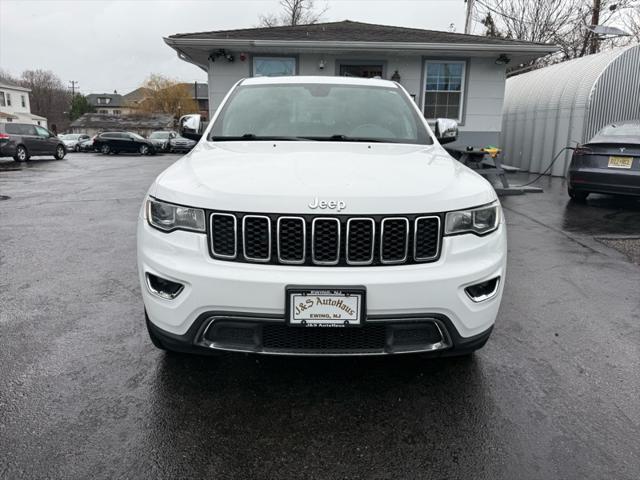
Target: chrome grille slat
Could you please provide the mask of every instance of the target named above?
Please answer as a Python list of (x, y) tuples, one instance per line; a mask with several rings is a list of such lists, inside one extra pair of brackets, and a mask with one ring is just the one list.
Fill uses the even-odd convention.
[[(335, 265), (339, 263), (340, 258), (341, 236), (341, 224), (339, 219), (332, 217), (317, 217), (312, 220), (312, 236), (311, 240), (312, 252), (312, 260), (314, 264), (321, 265)], [(336, 234), (332, 235), (330, 224), (336, 225)], [(335, 249), (335, 254), (333, 259), (330, 255)], [(318, 244), (319, 241), (323, 243)]]
[[(257, 262), (269, 262), (271, 258), (271, 220), (268, 216), (260, 215), (245, 215), (242, 220), (243, 255), (246, 259)], [(264, 243), (259, 237), (264, 235), (264, 231), (259, 231), (260, 227), (257, 226), (258, 223), (262, 223), (266, 222), (266, 231), (267, 243), (265, 247)], [(265, 255), (253, 255), (263, 250), (265, 251)], [(248, 222), (255, 224), (247, 226)], [(258, 231), (251, 231), (257, 229)]]
[[(441, 224), (440, 217), (436, 216), (419, 216), (414, 221), (414, 239), (413, 252), (414, 260), (418, 262), (423, 262), (436, 259), (440, 254), (440, 236)], [(428, 249), (423, 245), (419, 245), (419, 241), (425, 239), (423, 238), (428, 235), (436, 238), (436, 243), (433, 255), (421, 255), (418, 253), (424, 253), (423, 250)], [(436, 225), (436, 232), (425, 232), (424, 224), (429, 221)], [(427, 239), (432, 241), (432, 237)], [(429, 228), (433, 228), (432, 224)]]
[[(388, 217), (383, 219), (381, 223), (380, 244), (380, 261), (384, 264), (395, 264), (404, 263), (407, 259), (408, 255), (409, 235), (409, 222), (407, 218), (403, 217)], [(393, 251), (402, 248), (402, 255), (397, 254)], [(385, 227), (387, 227), (387, 231), (385, 233)], [(400, 239), (404, 236), (403, 240)]]
[[(304, 264), (306, 259), (306, 222), (304, 218), (292, 216), (283, 216), (278, 218), (277, 223), (277, 249), (278, 261), (285, 264)], [(300, 223), (302, 228), (302, 238), (300, 239), (302, 250), (300, 258), (296, 261), (295, 256), (290, 254), (291, 247), (287, 248), (281, 244), (284, 242), (282, 237), (289, 234), (285, 233), (286, 223), (291, 225), (294, 223)], [(285, 228), (282, 225), (284, 220)], [(292, 240), (286, 239), (290, 242)], [(284, 250), (288, 250), (285, 253)]]
[[(368, 265), (373, 263), (374, 257), (375, 233), (375, 222), (372, 218), (358, 217), (352, 217), (347, 222), (347, 228), (345, 248), (345, 258), (348, 265)], [(362, 239), (358, 238), (352, 238), (351, 234), (353, 225), (357, 223), (363, 225), (370, 222), (371, 233), (370, 234), (370, 241), (366, 242), (366, 238)], [(369, 244), (368, 248), (370, 253), (363, 261), (353, 257), (359, 256), (353, 250), (365, 248), (365, 244)], [(360, 235), (364, 237), (364, 232), (360, 232)], [(362, 245), (356, 243), (362, 243)]]
[[(213, 255), (218, 258), (231, 260), (237, 258), (237, 219), (235, 215), (226, 213), (213, 213), (210, 218), (210, 244)], [(222, 251), (229, 252), (229, 243), (233, 248), (233, 253), (225, 253)], [(216, 249), (216, 242), (218, 245), (218, 249)]]

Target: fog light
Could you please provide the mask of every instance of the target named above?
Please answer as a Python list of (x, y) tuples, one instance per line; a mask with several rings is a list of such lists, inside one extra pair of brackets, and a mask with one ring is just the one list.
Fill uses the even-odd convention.
[(148, 289), (153, 294), (161, 298), (170, 300), (176, 298), (181, 293), (184, 288), (184, 285), (179, 283), (168, 280), (146, 272), (146, 281)]
[(489, 299), (493, 297), (497, 294), (499, 286), (500, 277), (495, 277), (495, 278), (473, 285), (466, 287), (465, 291), (467, 295), (472, 301), (477, 302), (481, 302)]

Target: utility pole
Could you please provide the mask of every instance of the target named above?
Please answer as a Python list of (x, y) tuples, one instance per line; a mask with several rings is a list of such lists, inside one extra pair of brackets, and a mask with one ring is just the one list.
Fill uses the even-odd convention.
[(465, 0), (466, 4), (467, 4), (466, 11), (465, 27), (464, 32), (465, 34), (469, 34), (471, 33), (471, 29), (473, 12), (474, 0)]
[[(601, 0), (594, 0), (593, 5), (591, 25), (594, 27), (599, 25), (599, 21), (601, 6)], [(594, 54), (598, 52), (599, 46), (599, 37), (597, 33), (593, 32), (591, 34), (591, 39), (589, 53)]]
[(72, 99), (75, 95), (76, 86), (79, 82), (74, 80), (70, 80), (69, 83), (72, 85), (70, 85), (72, 92)]

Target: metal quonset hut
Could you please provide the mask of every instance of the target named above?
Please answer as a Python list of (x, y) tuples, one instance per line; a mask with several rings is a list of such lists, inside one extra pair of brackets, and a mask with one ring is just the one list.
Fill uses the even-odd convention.
[[(606, 124), (618, 121), (640, 118), (640, 44), (571, 60), (507, 79), (503, 110), (502, 139), (503, 154), (505, 162), (535, 173), (541, 172), (548, 168), (553, 158), (563, 147), (585, 142)], [(566, 151), (558, 159), (549, 173), (556, 176), (565, 176), (571, 157), (571, 151)]]

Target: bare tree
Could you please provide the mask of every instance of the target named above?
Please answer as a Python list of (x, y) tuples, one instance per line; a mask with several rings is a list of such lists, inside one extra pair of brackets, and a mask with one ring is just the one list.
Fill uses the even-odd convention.
[(535, 67), (582, 56), (629, 42), (629, 37), (623, 37), (604, 39), (596, 35), (588, 28), (592, 25), (618, 25), (633, 30), (636, 23), (640, 25), (640, 0), (476, 0), (477, 8), (475, 19), (484, 25), (486, 35), (536, 42), (555, 44), (560, 47), (560, 52), (532, 63), (530, 67)]
[(63, 131), (68, 127), (69, 121), (68, 114), (71, 101), (71, 96), (62, 81), (53, 72), (39, 69), (34, 70), (27, 70), (22, 73), (19, 83), (22, 86), (31, 90), (30, 95), (30, 105), (32, 113), (46, 117), (50, 126), (55, 126), (58, 131)]
[(637, 10), (629, 10), (625, 12), (621, 19), (622, 30), (626, 31), (630, 35), (622, 39), (622, 43), (627, 44), (640, 43), (640, 3)]
[(19, 85), (19, 79), (15, 77), (9, 72), (3, 69), (0, 69), (0, 82), (4, 82), (9, 84), (18, 85)]
[(259, 26), (264, 27), (270, 27), (288, 25), (315, 24), (319, 22), (328, 10), (328, 5), (325, 4), (324, 7), (316, 7), (315, 0), (280, 0), (281, 12), (276, 14), (264, 14), (259, 16)]
[(184, 114), (193, 113), (198, 111), (198, 106), (191, 94), (190, 89), (190, 85), (173, 80), (158, 74), (152, 74), (146, 81), (144, 85), (145, 91), (145, 98), (139, 103), (140, 111), (148, 113), (165, 113), (170, 114), (177, 118)]

